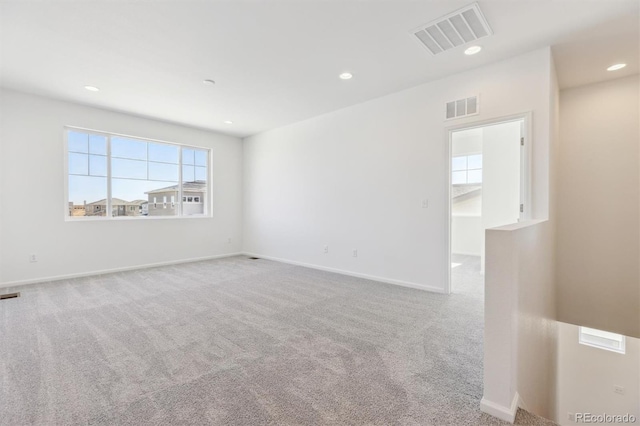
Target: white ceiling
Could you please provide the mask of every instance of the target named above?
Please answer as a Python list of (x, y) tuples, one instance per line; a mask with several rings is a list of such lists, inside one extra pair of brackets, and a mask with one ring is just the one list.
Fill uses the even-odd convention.
[[(0, 83), (3, 87), (218, 131), (242, 137), (318, 115), (548, 45), (557, 45), (554, 51), (560, 82), (565, 87), (638, 73), (638, 0), (493, 0), (478, 2), (495, 34), (480, 41), (484, 51), (467, 58), (459, 47), (432, 57), (407, 31), (468, 4), (471, 0), (391, 1), (150, 1), (3, 1), (0, 5)], [(603, 71), (604, 67), (622, 60), (630, 65), (616, 74)], [(351, 81), (340, 81), (337, 75), (348, 70), (355, 75)], [(215, 79), (216, 86), (204, 86), (202, 79)], [(88, 92), (84, 85), (98, 86), (101, 92)]]

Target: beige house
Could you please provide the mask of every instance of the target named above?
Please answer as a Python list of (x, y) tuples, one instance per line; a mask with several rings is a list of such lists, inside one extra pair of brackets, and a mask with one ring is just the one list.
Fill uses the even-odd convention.
[(74, 205), (72, 201), (68, 203), (69, 207), (69, 216), (76, 217), (81, 217), (86, 215), (85, 205)]
[[(117, 198), (112, 198), (112, 216), (138, 216), (143, 215), (144, 206), (148, 202), (145, 200), (135, 200), (130, 202)], [(106, 216), (107, 207), (106, 198), (92, 203), (86, 203), (84, 206), (85, 216)]]
[[(179, 195), (179, 185), (172, 186), (158, 189), (147, 192), (148, 196), (148, 216), (169, 216), (177, 214), (177, 203)], [(204, 205), (207, 189), (205, 181), (183, 182), (182, 191), (183, 215), (191, 215), (204, 214), (205, 210)]]

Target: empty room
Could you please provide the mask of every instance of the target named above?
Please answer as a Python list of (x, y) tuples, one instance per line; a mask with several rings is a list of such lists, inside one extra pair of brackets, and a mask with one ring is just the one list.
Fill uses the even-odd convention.
[(518, 425), (640, 424), (640, 0), (334, 0), (144, 1), (130, 0), (0, 0), (0, 425)]

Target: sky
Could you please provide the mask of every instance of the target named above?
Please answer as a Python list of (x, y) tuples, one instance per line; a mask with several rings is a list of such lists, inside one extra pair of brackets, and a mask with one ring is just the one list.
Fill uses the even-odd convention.
[[(183, 181), (206, 180), (207, 174), (207, 151), (179, 146), (144, 141), (113, 136), (111, 140), (111, 155), (112, 197), (130, 201), (138, 199), (148, 200), (148, 195), (144, 192), (178, 184), (179, 176), (179, 155), (182, 148), (182, 167)], [(89, 203), (107, 198), (107, 136), (68, 131), (68, 142), (69, 201), (79, 206), (85, 202)]]

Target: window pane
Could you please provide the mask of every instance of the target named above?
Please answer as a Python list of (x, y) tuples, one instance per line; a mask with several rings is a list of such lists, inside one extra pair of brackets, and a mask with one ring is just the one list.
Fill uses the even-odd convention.
[(173, 181), (177, 182), (179, 178), (178, 173), (178, 165), (162, 163), (149, 162), (149, 180), (169, 181)]
[[(159, 181), (138, 180), (115, 178), (112, 181), (112, 203), (114, 215), (127, 216), (164, 216), (177, 214), (177, 209), (169, 205), (164, 210), (163, 205), (164, 198), (177, 195), (177, 182), (167, 181), (163, 182)], [(118, 207), (116, 210), (115, 206), (124, 206), (122, 210)], [(136, 207), (132, 212), (130, 208), (132, 206)], [(156, 204), (154, 208), (154, 198)]]
[(107, 176), (107, 157), (103, 156), (91, 155), (89, 157), (89, 174), (93, 176)]
[(467, 167), (467, 157), (461, 156), (463, 157), (453, 157), (452, 160), (452, 171), (456, 171), (465, 170)]
[(78, 176), (71, 175), (69, 178), (69, 185), (68, 189), (69, 193), (69, 215), (72, 217), (97, 216), (106, 216), (107, 179), (104, 177)]
[(452, 184), (463, 184), (467, 183), (466, 175), (467, 171), (456, 171), (452, 173)]
[(147, 159), (147, 144), (146, 142), (116, 137), (111, 138), (111, 153), (112, 157), (117, 157), (121, 158), (145, 160)]
[(89, 134), (83, 133), (72, 131), (68, 131), (68, 151), (73, 152), (88, 153), (88, 140)]
[(195, 153), (195, 165), (198, 166), (207, 166), (207, 151), (200, 150), (196, 150)]
[(68, 173), (71, 175), (88, 175), (88, 155), (69, 152), (68, 157)]
[(112, 170), (112, 177), (146, 179), (147, 177), (147, 161), (128, 160), (126, 159), (112, 158), (111, 164)]
[(195, 175), (195, 166), (183, 165), (182, 170), (182, 178), (184, 182), (192, 182), (196, 180)]
[(89, 135), (89, 151), (91, 154), (106, 155), (107, 153), (107, 144), (106, 140), (107, 140), (106, 136), (98, 135)]
[(482, 155), (470, 155), (472, 156), (468, 156), (468, 169), (481, 169), (482, 167)]
[(166, 163), (178, 164), (178, 146), (166, 145), (167, 144), (148, 143), (149, 153), (149, 161), (165, 162)]
[(467, 173), (467, 178), (468, 182), (466, 183), (481, 183), (482, 181), (482, 170), (469, 170)]
[(585, 327), (579, 327), (579, 343), (625, 354), (625, 338), (623, 335)]
[(207, 171), (206, 167), (195, 167), (195, 181), (201, 181), (206, 182), (207, 178)]
[(195, 150), (187, 148), (183, 148), (182, 151), (182, 161), (183, 165), (195, 165)]

